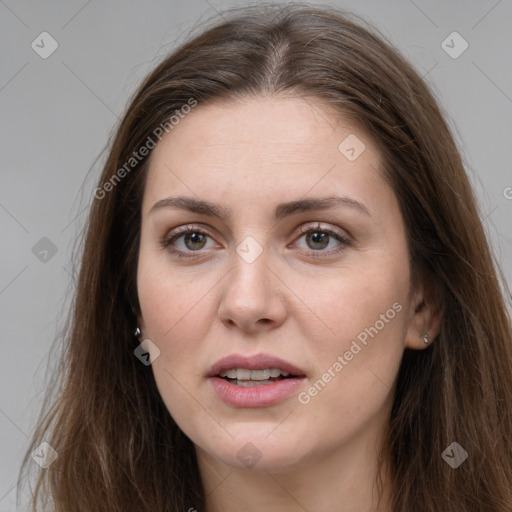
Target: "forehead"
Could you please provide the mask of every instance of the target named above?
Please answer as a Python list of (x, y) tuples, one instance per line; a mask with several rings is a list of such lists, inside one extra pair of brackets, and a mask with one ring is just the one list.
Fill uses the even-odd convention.
[(143, 209), (147, 211), (153, 203), (167, 193), (186, 193), (215, 201), (232, 200), (234, 195), (241, 201), (259, 197), (274, 202), (301, 197), (312, 191), (313, 195), (339, 192), (357, 194), (384, 183), (379, 170), (381, 159), (375, 144), (361, 128), (336, 113), (319, 100), (294, 97), (252, 97), (234, 101), (199, 104), (173, 128), (153, 150), (150, 160)]

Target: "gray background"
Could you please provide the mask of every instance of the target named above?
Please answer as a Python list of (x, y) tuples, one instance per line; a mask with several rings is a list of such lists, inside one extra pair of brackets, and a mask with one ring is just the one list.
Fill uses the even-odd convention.
[[(162, 56), (183, 40), (196, 22), (228, 7), (248, 3), (207, 0), (133, 2), (86, 0), (33, 2), (0, 0), (1, 67), (0, 86), (0, 115), (2, 121), (0, 211), (1, 246), (0, 257), (0, 301), (2, 348), (0, 360), (0, 511), (15, 511), (15, 484), (19, 465), (44, 394), (45, 382), (56, 354), (49, 351), (70, 302), (73, 283), (72, 248), (83, 222), (102, 160), (95, 163), (135, 87)], [(480, 202), (482, 218), (508, 282), (512, 282), (512, 149), (512, 67), (510, 63), (512, 0), (449, 1), (402, 0), (332, 1), (331, 4), (352, 10), (377, 26), (408, 57), (434, 90), (452, 126)], [(459, 32), (470, 47), (455, 60), (440, 45), (453, 30)], [(58, 42), (57, 50), (44, 60), (30, 46), (44, 30)], [(456, 51), (461, 41), (454, 41)]]

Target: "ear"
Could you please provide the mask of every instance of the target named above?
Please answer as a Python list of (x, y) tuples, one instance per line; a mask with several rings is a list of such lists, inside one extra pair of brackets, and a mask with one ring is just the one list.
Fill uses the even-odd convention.
[(423, 278), (412, 293), (411, 304), (411, 314), (405, 338), (405, 344), (406, 348), (417, 350), (421, 350), (429, 347), (440, 332), (442, 318), (444, 309), (439, 291), (434, 291), (434, 286), (427, 286), (427, 279)]

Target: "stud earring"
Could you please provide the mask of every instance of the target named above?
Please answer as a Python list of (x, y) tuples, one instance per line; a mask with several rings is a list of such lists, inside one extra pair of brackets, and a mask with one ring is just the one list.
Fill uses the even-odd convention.
[(134, 336), (138, 338), (141, 334), (141, 331), (139, 327), (137, 326), (134, 332)]
[(429, 343), (428, 333), (425, 333), (423, 337), (423, 339), (426, 345), (427, 344)]

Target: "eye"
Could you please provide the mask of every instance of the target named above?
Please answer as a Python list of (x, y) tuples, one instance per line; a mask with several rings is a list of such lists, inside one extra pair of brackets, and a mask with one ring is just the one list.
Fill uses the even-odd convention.
[[(174, 230), (173, 233), (165, 237), (161, 242), (162, 247), (166, 248), (170, 252), (180, 257), (194, 257), (191, 253), (200, 251), (203, 249), (209, 249), (216, 246), (208, 233), (204, 230), (200, 228), (192, 226), (185, 226)], [(208, 239), (210, 239), (210, 244), (208, 243)]]
[(302, 226), (299, 231), (302, 235), (296, 240), (299, 241), (303, 238), (306, 245), (299, 248), (310, 250), (316, 253), (325, 253), (329, 255), (340, 251), (350, 244), (348, 237), (332, 229), (319, 224), (312, 226)]
[[(343, 250), (346, 246), (350, 245), (350, 240), (348, 236), (331, 228), (320, 224), (303, 226), (298, 230), (302, 235), (297, 238), (295, 243), (299, 248), (307, 250), (311, 253), (312, 257), (326, 257), (337, 253)], [(201, 255), (204, 249), (210, 249), (218, 247), (208, 232), (201, 228), (196, 226), (184, 226), (174, 230), (161, 241), (161, 246), (174, 255), (178, 257), (196, 257)], [(297, 243), (302, 239), (304, 239), (306, 246)]]

